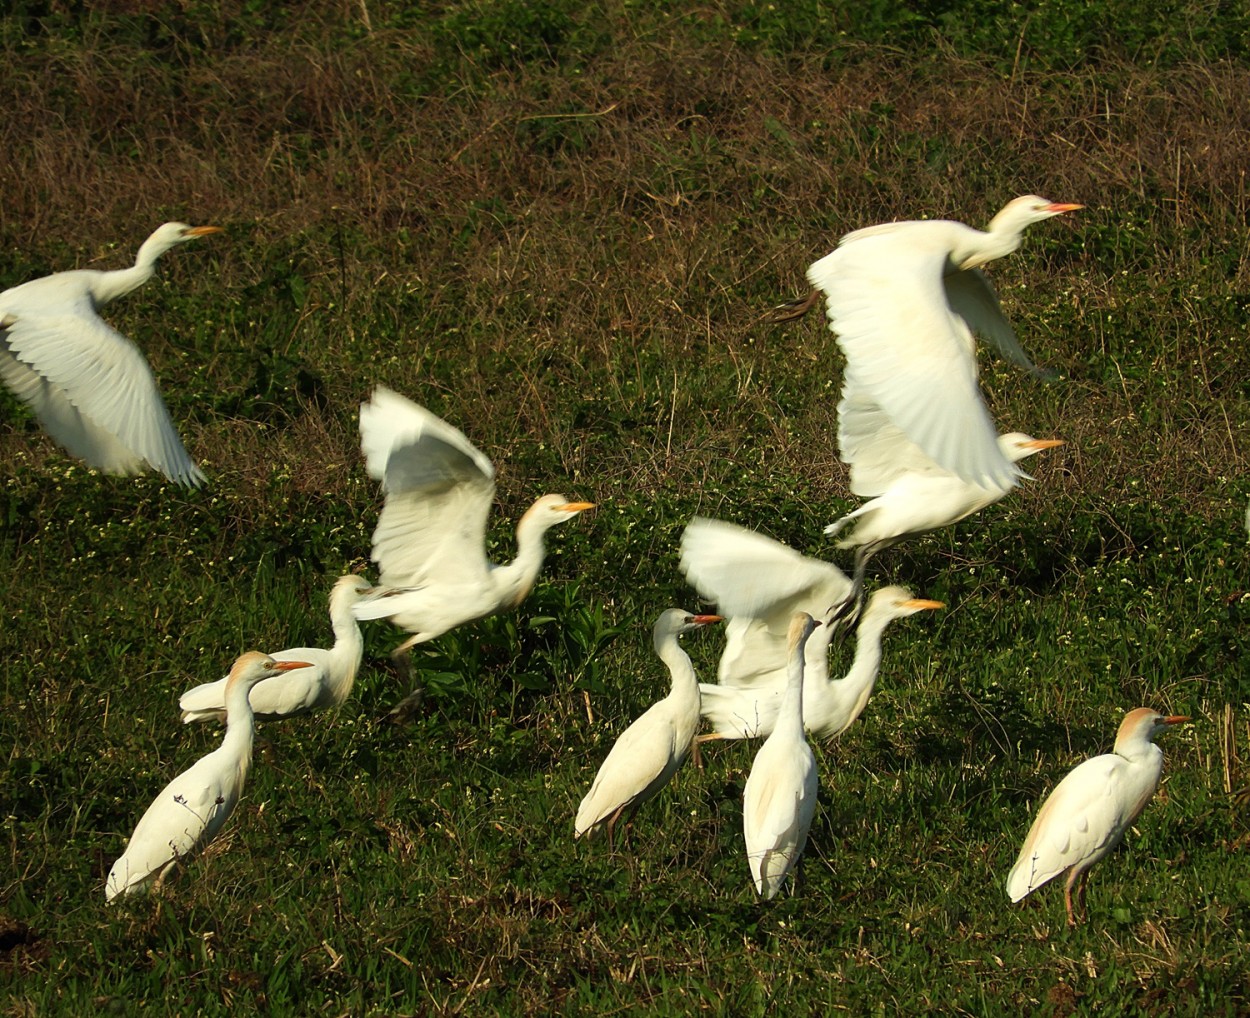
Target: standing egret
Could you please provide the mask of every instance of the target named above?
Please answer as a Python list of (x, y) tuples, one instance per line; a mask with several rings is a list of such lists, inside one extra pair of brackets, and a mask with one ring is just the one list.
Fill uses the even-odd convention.
[(595, 505), (589, 502), (571, 502), (561, 495), (543, 495), (522, 516), (516, 528), (517, 556), (507, 565), (495, 565), (486, 558), (486, 525), (495, 490), (495, 471), (491, 461), (458, 430), (424, 408), (380, 385), (360, 413), (361, 443), (369, 475), (381, 481), (385, 502), (373, 535), (372, 555), (380, 570), (379, 586), (352, 606), (357, 619), (385, 618), (413, 635), (393, 651), (393, 658), (407, 669), (410, 649), (467, 622), (516, 608), (532, 589), (544, 559), (544, 532)]
[(819, 623), (801, 611), (794, 616), (787, 638), (788, 680), (775, 727), (757, 753), (745, 786), (743, 821), (748, 861), (758, 894), (766, 900), (775, 897), (802, 854), (814, 814), (818, 790), (818, 778), (814, 755), (805, 738), (803, 714), (804, 644)]
[(973, 331), (981, 333), (1014, 362), (1033, 367), (1000, 309), (996, 294), (979, 267), (1020, 247), (1024, 229), (1034, 223), (1083, 207), (1029, 195), (1013, 199), (992, 219), (986, 232), (947, 220), (894, 222), (861, 229), (845, 235), (835, 250), (809, 266), (808, 281), (825, 296), (828, 319), (847, 360), (843, 389), (871, 403), (934, 463), (970, 484), (1009, 487), (1019, 472), (997, 442), (998, 435), (978, 390)]
[[(261, 682), (252, 689), (249, 700), (257, 720), (270, 720), (301, 715), (316, 710), (340, 706), (351, 693), (363, 656), (363, 640), (351, 608), (370, 585), (362, 576), (352, 574), (339, 577), (330, 594), (329, 611), (336, 642), (331, 649), (301, 647), (280, 651), (271, 655), (277, 661), (297, 660), (310, 662), (310, 667), (285, 672)], [(185, 692), (179, 702), (184, 723), (226, 718), (225, 697), (229, 676), (218, 680), (199, 685)]]
[(659, 792), (679, 769), (689, 751), (699, 722), (699, 686), (693, 665), (677, 640), (681, 634), (722, 620), (720, 616), (691, 614), (675, 608), (662, 613), (653, 627), (653, 646), (656, 654), (671, 672), (671, 692), (644, 712), (618, 738), (597, 773), (591, 787), (579, 805), (575, 821), (575, 836), (592, 835), (605, 826), (611, 847), (616, 823), (628, 811), (627, 821), (641, 805)]
[[(887, 626), (893, 621), (923, 611), (943, 608), (943, 602), (915, 598), (904, 586), (890, 586), (874, 591), (856, 631), (856, 646), (852, 666), (840, 680), (829, 677), (828, 650), (833, 628), (828, 619), (805, 643), (802, 712), (805, 729), (813, 737), (821, 739), (837, 737), (861, 715), (874, 689), (882, 658), (882, 637)], [(713, 726), (713, 734), (700, 736), (698, 740), (756, 738), (772, 734), (781, 711), (786, 687), (740, 686), (700, 683), (701, 713)]]
[(132, 342), (108, 325), (98, 314), (99, 307), (134, 290), (152, 277), (158, 257), (178, 244), (222, 231), (216, 226), (193, 227), (173, 221), (162, 225), (141, 245), (133, 267), (112, 271), (78, 270), (55, 273), (0, 292), (0, 381), (33, 410), (48, 434), (74, 456), (104, 473), (126, 475), (156, 469), (174, 482), (197, 487), (206, 480), (181, 443), (145, 358)]
[(286, 671), (310, 667), (305, 661), (279, 661), (258, 652), (248, 652), (236, 659), (227, 681), (225, 703), (227, 714), (226, 732), (220, 747), (169, 782), (140, 819), (123, 854), (110, 869), (105, 890), (107, 900), (146, 890), (151, 883), (159, 884), (175, 864), (191, 857), (215, 838), (234, 809), (240, 797), (251, 761), (255, 721), (247, 694), (257, 683)]
[[(856, 548), (853, 595), (847, 602), (857, 604), (862, 597), (865, 572), (870, 557), (903, 539), (954, 524), (1003, 498), (1016, 485), (1016, 477), (1002, 482), (971, 483), (938, 465), (873, 405), (845, 393), (839, 405), (839, 439), (842, 459), (850, 465), (851, 492), (872, 499), (825, 528), (826, 535), (834, 535), (858, 520), (854, 533), (838, 542), (838, 548)], [(996, 443), (1004, 458), (1013, 464), (1042, 450), (1064, 445), (1061, 439), (1037, 439), (1015, 432), (999, 436)]]
[(1164, 755), (1152, 739), (1169, 727), (1190, 720), (1188, 716), (1164, 716), (1144, 706), (1128, 712), (1119, 727), (1113, 752), (1089, 759), (1070, 771), (1045, 801), (1026, 838), (1018, 858), (1007, 878), (1006, 891), (1014, 903), (1066, 870), (1065, 901), (1068, 925), (1076, 925), (1071, 893), (1075, 885), (1083, 922), (1085, 910), (1085, 885), (1089, 869), (1113, 850), (1156, 792), (1161, 777)]

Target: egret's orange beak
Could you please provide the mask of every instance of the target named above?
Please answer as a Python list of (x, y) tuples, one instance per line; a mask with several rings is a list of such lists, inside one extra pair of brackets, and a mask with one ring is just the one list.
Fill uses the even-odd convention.
[(312, 663), (301, 661), (277, 661), (273, 666), (275, 670), (282, 671), (294, 670), (302, 668), (313, 667)]
[(224, 232), (223, 228), (216, 226), (201, 226), (189, 228), (183, 236), (194, 237), (204, 236)]
[(695, 615), (690, 617), (690, 622), (699, 625), (706, 625), (724, 621), (722, 616), (710, 614), (704, 615)]
[(1064, 203), (1051, 203), (1047, 208), (1048, 212), (1059, 214), (1083, 209), (1085, 206), (1080, 204)]
[(562, 511), (573, 513), (579, 512), (595, 508), (597, 504), (588, 502), (569, 502), (557, 507)]
[(918, 610), (934, 610), (944, 608), (946, 605), (942, 602), (934, 600), (922, 599), (910, 599), (903, 602), (901, 606)]
[(1192, 720), (1191, 716), (1174, 715), (1165, 717), (1162, 720), (1164, 724), (1170, 725), (1188, 722)]
[(1066, 441), (1059, 439), (1035, 439), (1027, 442), (1022, 443), (1023, 447), (1033, 449), (1041, 450), (1058, 447), (1064, 445)]

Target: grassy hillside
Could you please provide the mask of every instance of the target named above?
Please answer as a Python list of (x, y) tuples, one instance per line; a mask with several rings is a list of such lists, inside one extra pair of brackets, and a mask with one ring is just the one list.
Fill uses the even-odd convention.
[[(0, 289), (57, 269), (128, 265), (143, 237), (168, 218), (227, 229), (167, 255), (155, 280), (106, 312), (147, 354), (184, 440), (211, 480), (203, 491), (95, 475), (64, 455), (7, 393), (0, 404), (0, 800), (0, 1000), (5, 1014), (425, 1014), (873, 1012), (1249, 1014), (1250, 814), (1233, 792), (1250, 784), (1246, 545), (1247, 281), (1248, 18), (1219, 4), (1093, 3), (748, 4), (555, 3), (111, 4), (92, 11), (31, 0), (0, 19)], [(821, 529), (853, 505), (833, 440), (842, 358), (819, 316), (776, 327), (766, 311), (805, 290), (804, 269), (848, 230), (887, 219), (948, 217), (983, 225), (1008, 198), (1031, 191), (1088, 208), (1031, 230), (1022, 249), (989, 270), (1026, 349), (1058, 377), (1045, 384), (986, 356), (981, 382), (1000, 426), (1068, 442), (1030, 462), (1035, 479), (978, 518), (879, 556), (872, 572), (949, 606), (891, 630), (879, 689), (859, 724), (818, 751), (823, 783), (800, 895), (757, 903), (741, 846), (741, 800), (754, 746), (718, 745), (637, 816), (627, 850), (572, 842), (572, 813), (616, 735), (666, 687), (649, 628), (663, 608), (698, 604), (676, 568), (680, 530), (694, 513), (731, 519), (848, 566)], [(372, 622), (358, 691), (341, 711), (260, 729), (266, 743), (227, 835), (156, 899), (106, 907), (103, 877), (154, 792), (220, 739), (215, 728), (177, 724), (177, 693), (219, 675), (241, 650), (327, 643), (326, 596), (335, 575), (366, 564), (380, 500), (357, 451), (357, 407), (379, 382), (418, 400), (463, 429), (500, 467), (492, 555), (512, 556), (511, 524), (534, 496), (554, 489), (601, 506), (552, 534), (543, 582), (518, 613), (448, 633), (422, 662), (433, 695), (409, 726), (382, 720), (403, 689), (387, 656), (398, 634)], [(1068, 931), (1058, 887), (1011, 907), (1001, 886), (1040, 799), (1077, 760), (1109, 749), (1123, 711), (1140, 703), (1196, 717), (1165, 741), (1166, 783), (1122, 848), (1093, 871), (1089, 925)], [(702, 675), (714, 673), (719, 634), (686, 639)]]

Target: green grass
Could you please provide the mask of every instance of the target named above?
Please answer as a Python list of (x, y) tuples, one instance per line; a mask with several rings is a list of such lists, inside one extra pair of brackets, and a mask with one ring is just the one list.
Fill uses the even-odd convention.
[[(11, 397), (0, 402), (0, 747), (0, 1014), (834, 1013), (1248, 1014), (1249, 815), (1233, 792), (1249, 784), (1245, 438), (1250, 412), (1243, 106), (1250, 83), (1239, 14), (1193, 3), (1145, 19), (1135, 4), (1047, 4), (1048, 20), (1008, 4), (804, 5), (501, 4), (285, 6), (225, 1), (111, 16), (32, 3), (0, 22), (4, 100), (0, 288), (64, 267), (117, 267), (168, 217), (228, 228), (166, 257), (157, 279), (107, 313), (148, 355), (185, 441), (211, 478), (204, 491), (98, 476), (62, 456)], [(884, 219), (942, 215), (983, 224), (1008, 197), (1032, 191), (1088, 209), (1040, 227), (990, 271), (1027, 350), (1060, 376), (1047, 384), (985, 359), (981, 380), (1001, 424), (1068, 441), (1030, 466), (1037, 479), (972, 521), (880, 555), (874, 575), (949, 605), (891, 630), (880, 685), (861, 722), (819, 752), (823, 785), (799, 896), (756, 902), (741, 845), (741, 798), (754, 747), (719, 745), (638, 814), (625, 851), (572, 842), (572, 814), (614, 738), (667, 684), (650, 650), (650, 624), (667, 606), (697, 607), (676, 566), (680, 531), (695, 512), (748, 524), (814, 555), (837, 557), (820, 529), (852, 505), (833, 441), (841, 357), (821, 322), (765, 326), (766, 309), (804, 289), (803, 270), (846, 230)], [(427, 711), (406, 727), (383, 720), (403, 690), (387, 657), (398, 634), (371, 623), (358, 690), (340, 711), (260, 729), (265, 744), (227, 835), (156, 898), (106, 907), (102, 880), (153, 793), (219, 740), (214, 728), (178, 724), (176, 697), (248, 649), (325, 644), (332, 578), (366, 562), (380, 498), (357, 451), (357, 405), (384, 382), (462, 427), (500, 466), (491, 554), (510, 558), (512, 520), (544, 490), (596, 501), (601, 507), (552, 533), (543, 581), (520, 612), (455, 630), (429, 647)], [(1166, 783), (1123, 846), (1092, 873), (1089, 925), (1068, 931), (1057, 887), (1010, 906), (1001, 885), (1040, 799), (1077, 760), (1108, 749), (1123, 710), (1142, 703), (1196, 716), (1164, 741)], [(717, 634), (686, 639), (702, 675), (715, 671)]]

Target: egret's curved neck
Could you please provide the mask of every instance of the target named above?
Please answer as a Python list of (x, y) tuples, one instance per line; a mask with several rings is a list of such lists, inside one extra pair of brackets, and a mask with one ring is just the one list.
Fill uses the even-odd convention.
[(1004, 209), (991, 220), (986, 231), (969, 230), (965, 243), (956, 246), (951, 252), (951, 261), (961, 270), (974, 268), (1016, 251), (1022, 243), (1024, 227), (1028, 224), (1021, 222), (1012, 209)]
[(1126, 738), (1118, 738), (1114, 747), (1115, 754), (1135, 763), (1143, 762), (1156, 764), (1161, 772), (1163, 755), (1162, 751), (1148, 735), (1143, 735), (1135, 732)]
[(94, 281), (91, 290), (95, 304), (99, 306), (130, 292), (147, 282), (154, 274), (156, 261), (174, 245), (165, 238), (149, 237), (141, 246), (133, 266), (125, 269), (100, 272)]
[(254, 714), (249, 698), (250, 686), (242, 682), (228, 680), (223, 703), (226, 710), (226, 732), (220, 749), (236, 761), (241, 779), (245, 777), (250, 765), (254, 738)]
[(842, 678), (830, 682), (830, 691), (835, 694), (841, 707), (840, 713), (845, 717), (842, 728), (849, 726), (862, 712), (874, 689), (882, 658), (882, 640), (884, 631), (890, 620), (888, 617), (866, 614), (858, 626), (854, 657), (850, 668)]
[(669, 633), (654, 640), (654, 649), (656, 654), (669, 670), (671, 679), (670, 697), (678, 698), (684, 702), (693, 704), (693, 709), (697, 710), (700, 698), (697, 676), (690, 658), (681, 647), (676, 634)]
[(340, 704), (350, 692), (354, 684), (363, 652), (363, 640), (358, 623), (350, 609), (354, 597), (332, 604), (331, 619), (336, 642), (330, 652), (332, 664), (329, 675), (334, 683), (331, 694)]
[(803, 689), (805, 669), (804, 656), (800, 654), (792, 654), (787, 665), (787, 683), (783, 694), (773, 732), (777, 737), (801, 740), (805, 738), (803, 716)]
[(517, 544), (517, 554), (511, 562), (495, 568), (492, 575), (499, 593), (501, 608), (514, 608), (530, 594), (541, 568), (545, 555), (545, 536), (548, 526), (539, 523), (526, 514), (519, 522), (516, 530)]

